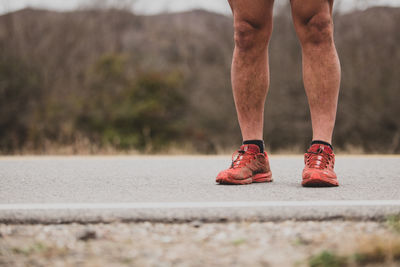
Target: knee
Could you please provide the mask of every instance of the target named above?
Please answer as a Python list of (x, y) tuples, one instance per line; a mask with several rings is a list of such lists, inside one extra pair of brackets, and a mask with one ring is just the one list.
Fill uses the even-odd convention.
[(255, 49), (259, 49), (266, 48), (268, 45), (272, 29), (272, 24), (270, 28), (263, 24), (259, 24), (246, 21), (235, 21), (234, 26), (234, 33), (235, 47), (240, 51), (249, 51)]
[(316, 14), (311, 17), (306, 19), (302, 26), (303, 29), (300, 34), (299, 38), (303, 45), (311, 44), (312, 45), (322, 45), (329, 44), (333, 43), (333, 22), (330, 14), (319, 13), (321, 14)]

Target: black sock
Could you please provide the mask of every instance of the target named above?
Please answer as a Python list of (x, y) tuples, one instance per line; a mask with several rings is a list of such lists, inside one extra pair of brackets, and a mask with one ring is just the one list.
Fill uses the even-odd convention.
[(331, 144), (327, 142), (319, 140), (314, 140), (311, 142), (311, 146), (315, 144), (320, 144), (329, 146), (332, 150), (333, 152), (333, 148)]
[(262, 140), (247, 140), (243, 142), (243, 145), (249, 144), (253, 144), (258, 146), (260, 150), (260, 153), (264, 153), (264, 141)]

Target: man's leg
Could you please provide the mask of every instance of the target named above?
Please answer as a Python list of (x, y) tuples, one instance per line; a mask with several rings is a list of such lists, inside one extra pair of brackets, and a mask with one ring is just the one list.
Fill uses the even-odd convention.
[(263, 122), (264, 106), (269, 84), (268, 53), (268, 44), (272, 30), (272, 20), (273, 0), (229, 0), (233, 12), (234, 22), (234, 32), (235, 46), (232, 67), (232, 84), (237, 113), (244, 143), (239, 150), (230, 168), (219, 173), (215, 181), (221, 184), (247, 184), (257, 182), (271, 182), (272, 178), (267, 155), (264, 151), (263, 138)]
[(303, 74), (304, 84), (308, 99), (311, 114), (313, 133), (313, 140), (320, 140), (331, 144), (336, 115), (338, 96), (340, 81), (340, 65), (333, 38), (333, 33), (332, 10), (333, 0), (291, 0), (292, 9), (294, 24), (302, 47), (303, 67)]
[(303, 61), (303, 74), (304, 84), (307, 95), (310, 108), (313, 132), (313, 143), (305, 155), (305, 166), (302, 176), (302, 186), (337, 186), (338, 182), (334, 170), (335, 156), (333, 152), (331, 144), (336, 115), (339, 88), (340, 84), (340, 65), (333, 39), (333, 31), (332, 12), (333, 0), (291, 0), (292, 11), (295, 28), (301, 44)]
[(234, 98), (243, 140), (263, 140), (263, 127), (264, 105), (269, 85), (268, 46), (269, 41), (272, 31), (272, 20), (273, 0), (229, 0), (232, 9), (234, 20), (234, 34), (235, 46), (233, 58), (231, 75)]

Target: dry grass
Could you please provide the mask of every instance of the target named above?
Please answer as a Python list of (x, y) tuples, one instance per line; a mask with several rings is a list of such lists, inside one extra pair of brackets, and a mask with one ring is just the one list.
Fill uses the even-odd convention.
[(353, 244), (349, 244), (354, 247), (343, 254), (333, 250), (326, 250), (310, 257), (308, 264), (312, 267), (329, 267), (352, 266), (400, 266), (400, 236), (397, 235), (393, 236), (374, 236), (366, 235), (361, 237)]
[(194, 223), (190, 224), (128, 223), (82, 225), (78, 224), (62, 225), (0, 225), (0, 266), (155, 266), (308, 266), (316, 267), (321, 266), (400, 266), (400, 234), (385, 222), (353, 222), (347, 221), (313, 222), (284, 221), (280, 222), (250, 223), (251, 222), (211, 224)]

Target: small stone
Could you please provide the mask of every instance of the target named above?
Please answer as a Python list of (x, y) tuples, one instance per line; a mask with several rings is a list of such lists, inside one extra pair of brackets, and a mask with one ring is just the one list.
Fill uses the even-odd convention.
[(96, 231), (92, 230), (87, 230), (83, 231), (80, 235), (79, 233), (78, 240), (84, 241), (87, 241), (92, 239), (96, 239), (97, 238), (97, 234)]
[(201, 227), (203, 223), (201, 221), (197, 220), (193, 221), (189, 224), (193, 227), (196, 228), (197, 228)]

